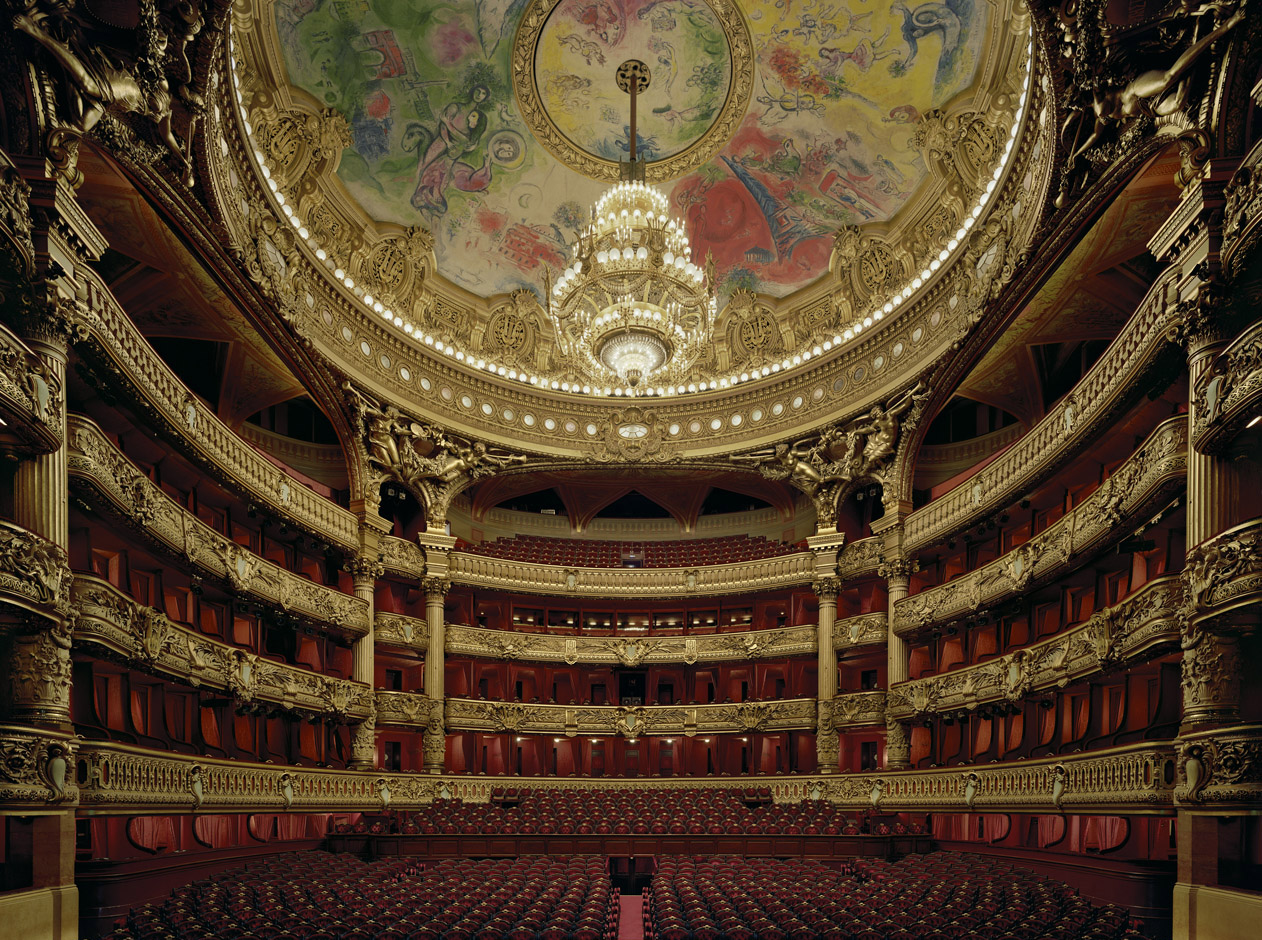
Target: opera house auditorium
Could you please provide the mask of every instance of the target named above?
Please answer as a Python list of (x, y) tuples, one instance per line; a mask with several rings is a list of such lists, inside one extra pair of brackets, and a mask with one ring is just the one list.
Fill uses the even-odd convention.
[(0, 62), (0, 934), (28, 940), (1247, 940), (1262, 919), (1262, 12), (1223, 0), (8, 0)]

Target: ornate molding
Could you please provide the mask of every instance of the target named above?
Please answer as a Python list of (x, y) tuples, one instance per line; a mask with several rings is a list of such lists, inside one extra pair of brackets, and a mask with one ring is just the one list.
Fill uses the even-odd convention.
[(75, 781), (75, 763), (80, 740), (77, 736), (10, 725), (0, 725), (0, 804), (9, 812), (27, 809), (36, 812), (46, 812), (50, 809), (72, 807), (78, 803), (79, 791)]
[(408, 579), (418, 579), (424, 577), (426, 570), (425, 552), (417, 544), (392, 536), (383, 536), (380, 541), (381, 560), (387, 571)]
[(455, 731), (565, 734), (568, 738), (578, 735), (617, 735), (630, 738), (646, 735), (693, 735), (725, 732), (742, 733), (813, 729), (816, 725), (816, 699), (801, 699), (704, 705), (655, 706), (569, 706), (490, 702), (447, 698), (445, 729)]
[(1248, 725), (1217, 729), (1197, 734), (1182, 736), (1178, 742), (1178, 781), (1175, 791), (1175, 800), (1180, 806), (1197, 809), (1262, 802), (1262, 725)]
[(72, 576), (66, 551), (53, 543), (10, 522), (0, 520), (0, 602), (38, 613), (55, 613), (65, 611)]
[(1168, 810), (1173, 805), (1175, 752), (1170, 744), (1147, 743), (1041, 760), (916, 771), (858, 774), (835, 777), (826, 787), (826, 798), (841, 805), (866, 807), (885, 812), (916, 809), (982, 811), (1050, 811), (1065, 812)]
[(96, 367), (109, 373), (114, 380), (106, 391), (110, 395), (124, 394), (147, 420), (149, 426), (224, 485), (297, 528), (353, 552), (359, 548), (359, 521), (353, 514), (291, 479), (203, 407), (145, 340), (97, 273), (83, 268), (76, 274), (85, 286), (84, 319), (88, 338), (77, 347)]
[(308, 622), (337, 629), (351, 635), (364, 635), (368, 629), (366, 600), (314, 582), (279, 567), (226, 538), (179, 505), (131, 464), (94, 423), (76, 414), (68, 422), (68, 469), (72, 487), (137, 531), (179, 563), (217, 581), (236, 594), (244, 594)]
[(610, 568), (567, 568), (451, 552), (449, 573), (452, 581), (477, 587), (529, 593), (601, 597), (620, 596), (680, 597), (730, 594), (770, 590), (811, 583), (815, 578), (814, 555), (809, 552), (730, 564), (683, 569), (673, 568), (618, 569)]
[(1119, 412), (1146, 388), (1145, 376), (1162, 361), (1161, 353), (1176, 354), (1181, 350), (1174, 344), (1182, 324), (1175, 287), (1180, 272), (1170, 267), (1153, 283), (1144, 299), (1119, 334), (1070, 394), (1025, 436), (977, 474), (908, 516), (904, 524), (904, 550), (910, 555), (939, 543), (1009, 506), (1043, 482), (1097, 439)]
[(377, 611), (374, 617), (374, 634), (376, 643), (386, 645), (406, 648), (421, 653), (428, 649), (429, 631), (428, 623), (425, 619), (387, 612)]
[(993, 660), (943, 674), (894, 684), (889, 691), (889, 717), (902, 720), (965, 708), (972, 710), (983, 703), (1021, 700), (1027, 696), (1062, 686), (1173, 648), (1179, 641), (1184, 593), (1180, 574), (1152, 581), (1123, 602), (1100, 611), (1074, 629)]
[(1237, 624), (1251, 628), (1257, 624), (1257, 606), (1262, 600), (1262, 520), (1252, 520), (1228, 530), (1188, 550), (1184, 572), (1187, 602), (1185, 631), (1189, 636), (1206, 630), (1227, 628)]
[[(678, 636), (653, 635), (626, 637), (537, 634), (449, 625), (446, 630), (446, 654), (494, 659), (575, 664), (603, 664), (630, 667), (646, 664), (722, 662), (814, 655), (816, 648), (815, 626), (784, 627), (770, 630)], [(380, 641), (382, 616), (378, 615), (378, 636)]]
[(883, 557), (884, 545), (883, 539), (874, 536), (847, 543), (837, 555), (836, 575), (844, 581), (868, 575), (876, 576)]
[(833, 634), (834, 649), (839, 652), (862, 647), (878, 645), (883, 647), (887, 643), (888, 614), (882, 611), (839, 620), (835, 623)]
[(836, 696), (832, 702), (832, 726), (834, 730), (846, 730), (885, 724), (887, 695), (885, 691), (848, 692)]
[(1187, 466), (1186, 445), (1187, 419), (1177, 415), (1158, 426), (1140, 449), (1078, 506), (1032, 539), (986, 565), (948, 582), (894, 603), (893, 629), (900, 636), (911, 635), (933, 624), (949, 622), (1038, 586), (1079, 565), (1129, 530), (1128, 526), (1182, 486)]
[(173, 621), (153, 607), (142, 606), (105, 581), (89, 576), (76, 576), (71, 594), (76, 608), (74, 640), (75, 646), (88, 646), (149, 673), (167, 676), (189, 685), (226, 691), (242, 706), (266, 703), (290, 711), (342, 720), (361, 721), (371, 716), (372, 697), (367, 685), (350, 680), (330, 678), (299, 667), (288, 665), (207, 637)]
[(378, 690), (375, 694), (376, 702), (376, 723), (378, 727), (385, 725), (410, 727), (424, 729), (428, 727), (432, 719), (437, 718), (441, 723), (443, 712), (443, 705), (420, 693), (399, 692)]
[[(61, 378), (41, 356), (31, 350), (5, 326), (0, 323), (0, 422), (5, 436), (4, 451), (28, 454), (46, 453), (60, 447), (63, 441), (63, 426), (65, 407)], [(0, 182), (0, 195), (4, 186)]]
[(1262, 412), (1262, 321), (1257, 321), (1247, 328), (1215, 359), (1208, 370), (1199, 379), (1193, 393), (1193, 411), (1195, 427), (1192, 443), (1196, 450), (1204, 453), (1221, 454), (1229, 449), (1232, 443), (1249, 422)]

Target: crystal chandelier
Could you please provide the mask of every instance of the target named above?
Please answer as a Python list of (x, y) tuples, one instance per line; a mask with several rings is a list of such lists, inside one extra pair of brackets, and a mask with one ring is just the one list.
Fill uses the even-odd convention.
[(647, 379), (670, 383), (684, 377), (711, 340), (717, 305), (713, 290), (713, 263), (709, 258), (704, 268), (694, 264), (682, 221), (670, 216), (668, 198), (643, 181), (644, 162), (636, 160), (635, 95), (648, 86), (649, 72), (643, 64), (632, 59), (618, 70), (619, 85), (631, 95), (630, 162), (623, 164), (624, 180), (607, 191), (592, 209), (591, 220), (576, 238), (569, 265), (550, 290), (549, 313), (563, 352), (576, 356), (596, 383), (616, 382), (634, 388)]

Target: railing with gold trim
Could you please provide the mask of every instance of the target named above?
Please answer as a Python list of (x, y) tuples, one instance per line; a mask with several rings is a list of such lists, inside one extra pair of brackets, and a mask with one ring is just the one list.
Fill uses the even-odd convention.
[(784, 627), (768, 630), (677, 636), (581, 636), (554, 634), (539, 634), (451, 625), (446, 628), (446, 651), (448, 655), (463, 655), (486, 658), (541, 662), (600, 664), (631, 667), (647, 664), (717, 662), (812, 655), (816, 654), (816, 628), (812, 626)]
[(837, 620), (834, 625), (834, 649), (839, 652), (871, 646), (883, 646), (887, 643), (888, 617), (887, 612), (875, 612)]
[(1231, 528), (1188, 550), (1184, 575), (1187, 603), (1185, 628), (1190, 635), (1207, 628), (1218, 629), (1257, 628), (1259, 609), (1262, 605), (1262, 518), (1257, 518)]
[(136, 530), (179, 564), (185, 564), (240, 594), (245, 594), (313, 624), (332, 626), (347, 634), (361, 635), (367, 632), (367, 603), (362, 599), (320, 584), (273, 564), (225, 537), (178, 504), (136, 468), (93, 422), (81, 415), (71, 415), (68, 424), (68, 470), (73, 488), (103, 497), (103, 508)]
[(68, 597), (72, 574), (66, 552), (56, 544), (11, 522), (0, 520), (0, 603), (39, 613), (50, 612), (64, 605)]
[(214, 640), (175, 622), (155, 608), (141, 605), (106, 581), (81, 574), (74, 579), (72, 594), (76, 615), (73, 638), (75, 646), (90, 645), (122, 657), (144, 671), (170, 676), (198, 687), (225, 690), (239, 703), (265, 702), (310, 715), (361, 721), (371, 715), (372, 695), (367, 685), (350, 680), (325, 677), (309, 670), (271, 660), (250, 651)]
[(889, 714), (891, 718), (905, 719), (998, 701), (1020, 701), (1024, 697), (1078, 681), (1124, 663), (1178, 648), (1183, 600), (1183, 576), (1176, 574), (1152, 581), (1118, 604), (1097, 612), (1080, 626), (990, 661), (936, 675), (894, 684), (889, 693)]
[(1187, 464), (1186, 448), (1187, 420), (1177, 415), (1159, 425), (1140, 448), (1079, 505), (1036, 536), (993, 561), (950, 582), (927, 589), (894, 603), (893, 629), (898, 636), (912, 634), (934, 624), (949, 622), (1038, 586), (1074, 568), (1129, 531), (1128, 522), (1132, 522), (1183, 487)]
[(426, 562), (424, 552), (416, 543), (392, 536), (384, 536), (380, 542), (381, 560), (387, 571), (408, 578), (420, 578), (426, 573)]
[(425, 619), (384, 611), (376, 611), (374, 617), (374, 633), (375, 643), (383, 645), (408, 649), (423, 654), (428, 648), (428, 624)]
[(1027, 434), (986, 467), (939, 498), (910, 514), (904, 524), (904, 545), (908, 552), (923, 550), (1002, 510), (1043, 482), (1097, 438), (1121, 408), (1143, 390), (1141, 378), (1158, 360), (1160, 352), (1174, 348), (1171, 342), (1181, 321), (1175, 292), (1178, 272), (1171, 268), (1160, 275), (1113, 342), (1072, 391)]
[(85, 267), (75, 273), (86, 285), (86, 323), (90, 337), (76, 347), (120, 380), (115, 387), (129, 397), (150, 421), (150, 426), (176, 444), (188, 457), (226, 485), (300, 529), (353, 551), (358, 548), (358, 521), (352, 513), (308, 489), (272, 464), (204, 407), (149, 345), (99, 275)]
[(883, 690), (842, 693), (833, 698), (831, 717), (834, 730), (844, 730), (879, 725), (883, 727), (885, 722), (887, 695)]
[(492, 733), (548, 733), (562, 735), (617, 735), (630, 738), (646, 735), (692, 735), (700, 733), (746, 733), (814, 729), (817, 709), (816, 699), (795, 699), (768, 701), (750, 701), (730, 704), (633, 706), (557, 705), (478, 701), (448, 697), (445, 708), (446, 726), (449, 731), (470, 731)]
[(1262, 413), (1262, 319), (1247, 328), (1216, 357), (1210, 367), (1200, 378), (1194, 391), (1194, 413), (1197, 422), (1193, 445), (1199, 451), (1206, 453), (1220, 453), (1229, 447), (1239, 433)]
[(730, 564), (681, 568), (593, 568), (544, 565), (457, 552), (449, 554), (450, 566), (449, 577), (457, 583), (516, 592), (595, 597), (683, 597), (763, 591), (811, 583), (815, 575), (814, 554), (806, 552)]

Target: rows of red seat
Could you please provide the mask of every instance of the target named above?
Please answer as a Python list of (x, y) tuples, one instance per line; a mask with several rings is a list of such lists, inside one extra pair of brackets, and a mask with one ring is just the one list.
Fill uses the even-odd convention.
[(458, 800), (437, 800), (427, 808), (400, 821), (400, 832), (432, 835), (487, 834), (646, 834), (679, 835), (718, 834), (857, 835), (869, 830), (876, 835), (922, 831), (922, 827), (880, 822), (867, 828), (827, 801), (809, 801), (781, 804), (769, 803), (770, 793), (763, 798), (731, 789), (682, 788), (632, 788), (604, 791), (564, 790), (516, 791), (518, 802), (464, 803)]
[(896, 863), (862, 858), (836, 869), (809, 862), (715, 857), (663, 859), (645, 898), (645, 937), (651, 940), (963, 940), (1138, 940), (1142, 936), (1123, 908), (1093, 905), (1063, 884), (1043, 879), (1028, 871), (988, 859), (942, 853), (925, 856), (909, 856)]
[(475, 544), (458, 546), (459, 550), (472, 554), (549, 565), (569, 565), (579, 567), (623, 567), (625, 554), (635, 552), (639, 565), (652, 568), (714, 565), (753, 560), (795, 553), (803, 550), (799, 546), (748, 535), (669, 541), (627, 541), (570, 539), (536, 536), (518, 536)]
[(132, 912), (108, 937), (114, 940), (219, 940), (223, 938), (318, 940), (612, 940), (617, 936), (619, 901), (601, 857), (529, 857), (495, 860), (446, 860), (429, 865), (405, 858), (371, 865), (351, 856), (315, 852), (275, 858), (247, 869), (235, 869), (176, 890), (165, 902)]

